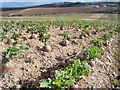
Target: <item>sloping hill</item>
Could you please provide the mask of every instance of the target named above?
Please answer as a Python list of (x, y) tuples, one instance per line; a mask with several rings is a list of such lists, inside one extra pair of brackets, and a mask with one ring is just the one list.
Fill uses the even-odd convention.
[(111, 8), (84, 8), (78, 7), (80, 8), (76, 7), (62, 7), (60, 8), (32, 8), (20, 10), (3, 11), (2, 13), (2, 16), (37, 16), (49, 14), (58, 14), (73, 13), (84, 13), (93, 12), (106, 11), (114, 10)]

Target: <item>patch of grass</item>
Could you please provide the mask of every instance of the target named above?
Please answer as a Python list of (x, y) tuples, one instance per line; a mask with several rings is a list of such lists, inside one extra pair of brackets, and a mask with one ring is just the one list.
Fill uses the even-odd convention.
[(42, 20), (40, 21), (54, 20), (76, 20), (80, 19), (78, 20), (88, 18), (93, 14), (88, 13), (90, 14), (86, 13), (81, 14), (83, 13), (72, 13), (70, 14), (61, 14), (47, 15), (42, 15), (38, 17), (39, 16), (29, 17), (31, 16), (25, 17), (19, 17), (21, 18), (17, 17), (13, 18), (8, 17), (4, 17), (1, 19), (8, 20), (12, 20), (16, 21), (16, 19), (19, 20), (30, 20), (35, 21)]

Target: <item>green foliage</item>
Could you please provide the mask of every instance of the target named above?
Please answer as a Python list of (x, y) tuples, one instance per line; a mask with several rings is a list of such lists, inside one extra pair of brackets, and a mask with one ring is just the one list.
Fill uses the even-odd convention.
[(30, 49), (26, 46), (20, 46), (20, 50), (28, 50)]
[(49, 85), (53, 82), (52, 81), (49, 77), (48, 79), (43, 79), (41, 83), (40, 82), (40, 87), (45, 88), (51, 88), (51, 85)]
[(18, 44), (16, 42), (12, 44), (14, 45), (12, 47), (8, 47), (7, 51), (5, 53), (5, 58), (10, 59), (8, 58), (12, 58), (13, 55), (18, 55), (16, 56), (20, 57), (24, 55), (20, 53), (20, 50), (28, 50), (28, 48), (24, 46), (20, 46), (19, 48), (15, 46)]
[(55, 79), (49, 79), (51, 78), (45, 79), (43, 79), (41, 83), (40, 81), (40, 87), (45, 88), (45, 87), (49, 88), (53, 88), (57, 90), (58, 89), (66, 88), (72, 85), (81, 78), (80, 77), (80, 76), (84, 76), (87, 77), (89, 72), (90, 72), (91, 68), (88, 64), (88, 62), (86, 61), (74, 60), (70, 60), (70, 64), (65, 68), (60, 70), (55, 70)]
[(105, 34), (101, 37), (105, 40), (107, 40), (113, 37), (113, 33), (108, 33), (110, 34)]
[(0, 38), (2, 38), (2, 40), (6, 39), (7, 38), (6, 34), (7, 33), (3, 31), (3, 32), (0, 33)]
[(32, 28), (28, 28), (28, 32), (29, 31), (32, 33), (34, 33), (36, 29), (34, 28), (36, 27), (30, 27)]
[(118, 24), (114, 29), (114, 31), (120, 33), (120, 24)]
[(12, 28), (8, 27), (7, 27), (3, 28), (4, 33), (5, 32), (8, 32), (12, 30)]
[(6, 58), (10, 58), (14, 55), (18, 55), (19, 51), (19, 50), (16, 46), (15, 44), (13, 47), (9, 47), (6, 52), (5, 55)]
[(81, 35), (85, 35), (83, 36), (89, 35), (90, 31), (89, 28), (87, 28), (81, 32)]
[(39, 39), (43, 42), (45, 42), (50, 38), (50, 34), (45, 34)]
[(40, 39), (39, 40), (46, 43), (46, 41), (50, 38), (50, 34), (48, 34), (48, 30), (46, 26), (44, 25), (38, 26), (38, 29), (39, 27), (38, 32), (40, 36), (39, 37)]
[(110, 34), (115, 35), (117, 33), (113, 30), (109, 32)]
[(88, 47), (84, 53), (85, 58), (88, 60), (89, 60), (93, 59), (98, 58), (99, 55), (103, 54), (103, 50), (98, 47), (94, 46), (95, 47)]
[(69, 37), (69, 33), (68, 32), (65, 32), (58, 34), (64, 38), (62, 39), (68, 39)]
[(100, 28), (96, 28), (96, 32), (100, 32), (102, 30)]
[(105, 41), (101, 39), (94, 39), (90, 42), (94, 45), (97, 46), (103, 44)]
[(20, 37), (20, 34), (18, 34), (14, 32), (13, 33), (11, 38), (15, 39), (15, 40)]
[[(69, 28), (73, 29), (77, 27), (77, 28), (84, 29), (81, 33), (81, 37), (82, 35), (86, 36), (89, 35), (91, 28), (92, 30), (91, 26), (97, 32), (99, 32), (105, 30), (110, 30), (110, 34), (107, 34), (103, 35), (103, 40), (101, 39), (93, 39), (92, 42), (92, 44), (96, 45), (93, 47), (88, 47), (84, 53), (84, 56), (88, 61), (92, 59), (98, 58), (103, 52), (104, 51), (99, 48), (95, 46), (97, 46), (104, 43), (104, 40), (111, 39), (116, 32), (120, 32), (120, 27), (119, 25), (108, 22), (109, 23), (103, 22), (99, 22), (95, 21), (93, 22), (76, 20), (72, 20), (68, 21), (69, 20), (64, 20), (42, 21), (35, 21), (23, 20), (19, 21), (13, 20), (3, 20), (1, 21), (0, 22), (0, 27), (2, 27), (3, 31), (4, 32), (0, 33), (0, 38), (7, 41), (8, 39), (12, 38), (16, 39), (20, 37), (20, 34), (17, 34), (16, 31), (12, 33), (12, 36), (7, 36), (8, 32), (13, 32), (10, 30), (16, 30), (21, 32), (18, 33), (23, 33), (23, 34), (25, 33), (21, 31), (24, 30), (28, 29), (27, 30), (27, 32), (29, 32), (33, 34), (39, 33), (40, 39), (40, 41), (45, 42), (50, 38), (50, 34), (49, 36), (48, 31), (47, 25), (52, 26), (59, 27), (59, 26), (63, 28), (64, 27), (69, 26)], [(75, 60), (70, 60), (70, 64), (64, 68), (63, 69), (55, 70), (54, 80), (53, 78), (43, 79), (41, 83), (40, 81), (40, 87), (54, 88), (57, 89), (66, 88), (72, 85), (77, 82), (80, 78), (81, 76), (85, 76), (87, 77), (89, 72), (91, 68), (86, 60), (85, 61)], [(28, 50), (29, 48), (25, 46), (23, 46), (17, 47), (17, 42), (13, 43), (13, 46), (7, 48), (7, 50), (5, 53), (5, 57), (9, 59), (10, 57), (11, 59), (13, 55), (18, 55), (16, 56), (20, 57), (24, 55), (20, 52), (23, 52), (23, 50)], [(64, 39), (69, 39), (69, 34), (68, 32), (64, 32), (60, 34), (63, 38)], [(24, 61), (27, 63), (31, 63), (33, 59), (29, 58), (28, 59)], [(28, 87), (33, 87), (32, 85), (28, 85)], [(11, 38), (8, 38), (9, 37)]]
[(42, 26), (37, 27), (37, 32), (41, 35), (45, 34), (46, 32), (47, 34), (47, 27), (44, 25), (40, 25)]

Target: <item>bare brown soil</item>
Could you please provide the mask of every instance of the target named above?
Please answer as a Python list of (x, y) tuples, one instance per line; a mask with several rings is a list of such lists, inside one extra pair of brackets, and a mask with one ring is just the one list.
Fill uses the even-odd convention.
[(58, 14), (73, 13), (79, 13), (92, 12), (101, 11), (112, 10), (112, 8), (88, 8), (74, 7), (65, 7), (63, 8), (33, 8), (20, 10), (16, 10), (4, 11), (0, 11), (1, 15), (0, 16), (37, 16), (49, 14)]
[[(29, 51), (23, 52), (27, 55), (26, 56), (25, 58), (18, 59), (17, 57), (13, 57), (13, 59), (8, 62), (8, 66), (12, 68), (11, 69), (3, 75), (3, 82), (1, 85), (2, 88), (17, 87), (19, 87), (21, 83), (24, 83), (32, 81), (32, 82), (37, 83), (38, 83), (41, 77), (42, 76), (46, 76), (41, 74), (41, 72), (45, 72), (47, 68), (58, 64), (59, 63), (63, 63), (64, 60), (74, 53), (75, 53), (83, 49), (82, 47), (85, 46), (85, 47), (90, 45), (90, 41), (94, 38), (100, 37), (104, 34), (108, 32), (106, 31), (105, 33), (104, 31), (99, 33), (95, 35), (91, 34), (89, 38), (88, 37), (84, 37), (81, 39), (76, 39), (73, 37), (79, 36), (78, 30), (74, 28), (65, 28), (64, 30), (60, 30), (60, 28), (58, 27), (50, 27), (50, 33), (51, 37), (47, 43), (48, 44), (53, 47), (51, 52), (42, 52), (40, 49), (44, 44), (37, 39), (28, 39), (25, 41), (24, 41), (21, 39), (16, 40), (20, 43), (17, 44), (24, 45), (26, 44), (29, 45)], [(108, 42), (110, 42), (108, 46), (103, 48), (105, 51), (104, 55), (99, 60), (95, 60), (95, 66), (93, 69), (93, 71), (88, 78), (84, 78), (84, 76), (81, 82), (80, 80), (77, 84), (78, 84), (80, 88), (85, 88), (89, 87), (90, 88), (94, 86), (98, 88), (111, 88), (113, 84), (111, 80), (111, 78), (114, 78), (117, 72), (117, 68), (118, 66), (117, 62), (114, 58), (114, 53), (116, 49), (117, 45), (117, 37), (115, 37)], [(70, 35), (70, 43), (68, 46), (62, 47), (59, 43), (61, 42), (62, 38), (62, 37), (58, 35), (60, 33), (64, 31), (68, 31)], [(6, 44), (2, 44), (0, 47), (0, 50), (4, 51), (5, 50), (7, 46)], [(25, 60), (29, 60), (28, 59), (30, 56), (32, 59), (32, 63), (25, 63)], [(27, 38), (29, 35), (29, 33), (24, 33), (24, 34)]]

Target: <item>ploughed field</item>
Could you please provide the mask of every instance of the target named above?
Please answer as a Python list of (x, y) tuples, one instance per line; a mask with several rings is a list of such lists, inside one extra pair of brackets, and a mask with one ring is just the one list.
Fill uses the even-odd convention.
[(2, 62), (1, 68), (2, 70), (2, 84), (0, 84), (0, 87), (4, 89), (7, 88), (23, 88), (21, 89), (28, 88), (53, 88), (57, 89), (66, 88), (70, 89), (75, 88), (115, 88), (119, 86), (119, 79), (118, 81), (120, 66), (119, 68), (118, 49), (118, 43), (119, 39), (118, 36), (120, 31), (119, 30), (120, 25), (118, 23), (114, 22), (87, 21), (71, 20), (66, 20), (68, 21), (62, 20), (45, 21), (15, 20), (4, 20), (3, 18), (0, 22), (1, 31), (0, 29), (0, 59)]
[(73, 13), (85, 13), (94, 12), (92, 13), (102, 11), (106, 11), (115, 10), (112, 8), (100, 8), (102, 7), (98, 8), (89, 8), (75, 7), (62, 7), (60, 8), (31, 8), (18, 10), (14, 10), (0, 11), (0, 16), (6, 16), (4, 17), (11, 16), (38, 16), (42, 15), (57, 14), (65, 14), (68, 13), (66, 14)]

